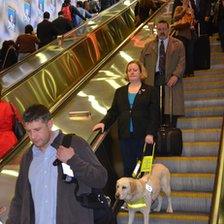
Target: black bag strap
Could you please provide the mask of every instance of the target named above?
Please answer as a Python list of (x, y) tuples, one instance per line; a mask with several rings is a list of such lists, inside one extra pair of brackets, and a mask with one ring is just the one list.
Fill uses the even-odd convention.
[(65, 135), (64, 136), (62, 141), (62, 145), (67, 148), (69, 148), (71, 145), (72, 138), (74, 134), (67, 134)]
[[(71, 144), (72, 138), (74, 134), (67, 134), (65, 135), (64, 136), (62, 141), (62, 145), (67, 148), (71, 146)], [(82, 200), (83, 198), (77, 195), (77, 193), (79, 189), (79, 184), (76, 178), (74, 180), (75, 186), (74, 195), (75, 193), (76, 200), (80, 202), (80, 203), (84, 200)]]

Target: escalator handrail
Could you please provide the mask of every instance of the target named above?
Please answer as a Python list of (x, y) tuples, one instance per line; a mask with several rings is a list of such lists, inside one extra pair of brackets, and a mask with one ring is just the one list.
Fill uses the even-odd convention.
[(219, 151), (217, 161), (216, 173), (215, 177), (214, 186), (214, 192), (212, 198), (211, 209), (209, 223), (212, 224), (222, 224), (224, 219), (224, 205), (223, 207), (224, 201), (224, 115), (222, 125), (220, 137), (219, 147)]

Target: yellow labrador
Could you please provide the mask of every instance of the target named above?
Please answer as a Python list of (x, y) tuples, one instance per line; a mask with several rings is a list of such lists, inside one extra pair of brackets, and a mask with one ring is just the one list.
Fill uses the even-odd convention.
[(161, 164), (154, 164), (152, 170), (151, 174), (145, 174), (142, 178), (138, 179), (123, 177), (118, 180), (116, 186), (116, 192), (115, 197), (125, 201), (125, 202), (130, 203), (134, 202), (142, 198), (144, 198), (146, 205), (145, 207), (138, 208), (128, 207), (129, 213), (129, 219), (128, 224), (132, 224), (134, 220), (135, 212), (138, 211), (142, 212), (144, 217), (144, 224), (149, 224), (149, 215), (151, 207), (152, 202), (158, 198), (158, 206), (154, 211), (160, 212), (162, 203), (162, 198), (160, 195), (160, 191), (163, 191), (166, 195), (168, 199), (168, 206), (166, 211), (169, 213), (173, 213), (172, 205), (170, 196), (171, 192), (170, 181), (170, 173), (167, 167)]

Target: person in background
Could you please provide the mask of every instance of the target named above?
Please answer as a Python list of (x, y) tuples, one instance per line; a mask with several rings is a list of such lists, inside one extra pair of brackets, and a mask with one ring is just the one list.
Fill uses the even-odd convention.
[(140, 0), (136, 3), (134, 11), (135, 13), (135, 25), (137, 26), (139, 25), (149, 18), (150, 14), (151, 13), (155, 11), (156, 10), (156, 6), (153, 0)]
[(95, 14), (100, 12), (100, 9), (99, 2), (95, 0), (89, 0), (89, 7), (90, 7), (89, 11), (91, 14)]
[[(89, 9), (89, 8), (88, 6), (86, 10), (86, 8), (84, 8), (84, 4), (85, 3), (86, 7), (88, 5), (86, 4), (87, 2), (89, 7), (89, 3), (86, 1), (85, 2), (83, 3), (82, 1), (77, 1), (77, 8), (84, 18), (89, 19), (93, 17), (93, 16), (87, 9)], [(77, 27), (81, 25), (82, 23), (82, 19), (77, 15), (76, 14), (75, 18), (77, 26)]]
[[(67, 19), (72, 22), (73, 26), (73, 27), (77, 27), (76, 15), (82, 19), (84, 21), (86, 21), (86, 19), (79, 11), (75, 6), (71, 4), (71, 0), (64, 0), (64, 4), (63, 2), (62, 7), (61, 12), (62, 10), (65, 17), (65, 18), (69, 18)], [(68, 8), (69, 10), (66, 9)]]
[(18, 60), (21, 60), (28, 55), (36, 51), (36, 46), (38, 45), (39, 41), (35, 34), (34, 34), (32, 25), (29, 24), (25, 26), (25, 34), (22, 34), (17, 37), (16, 44), (19, 53), (18, 58)]
[(7, 40), (3, 42), (0, 54), (1, 70), (3, 70), (13, 65), (18, 62), (18, 53), (17, 51), (15, 42), (12, 40)]
[(63, 13), (64, 12), (60, 11), (58, 13), (58, 18), (56, 18), (56, 19), (52, 21), (52, 23), (57, 31), (58, 35), (61, 35), (66, 33), (72, 29), (72, 23), (70, 22), (65, 18), (64, 19)]
[(110, 109), (108, 110), (106, 115), (101, 122), (97, 124), (93, 127), (93, 131), (99, 129), (103, 132), (109, 128), (117, 119), (118, 121), (118, 133), (122, 158), (124, 167), (124, 176), (131, 176), (137, 161), (142, 156), (144, 143), (153, 144), (159, 122), (159, 106), (155, 95), (155, 91), (153, 87), (147, 85), (143, 82), (146, 77), (143, 67), (141, 63), (137, 61), (132, 61), (127, 64), (126, 69), (126, 77), (128, 84), (117, 89), (114, 95), (113, 101)]
[(215, 14), (214, 17), (213, 22), (218, 28), (219, 37), (221, 44), (222, 52), (224, 52), (224, 0), (218, 0), (216, 4), (215, 10)]
[(184, 103), (183, 86), (183, 82), (182, 78), (184, 73), (185, 67), (185, 51), (183, 43), (179, 40), (173, 37), (169, 36), (170, 31), (168, 22), (164, 20), (160, 20), (157, 24), (157, 36), (152, 40), (147, 43), (143, 49), (140, 56), (140, 60), (143, 64), (147, 70), (148, 76), (145, 82), (152, 85), (156, 87), (157, 97), (159, 102), (160, 96), (160, 86), (163, 86), (164, 104), (164, 110), (163, 114), (165, 114), (161, 123), (169, 124), (169, 114), (171, 113), (169, 105), (170, 99), (170, 90), (172, 90), (173, 102), (174, 102), (173, 107), (172, 126), (176, 127), (177, 120), (178, 116), (184, 116)]
[(194, 76), (194, 49), (194, 45), (193, 34), (194, 30), (195, 18), (193, 12), (189, 6), (189, 0), (183, 0), (183, 5), (181, 6), (177, 6), (175, 10), (173, 18), (174, 18), (174, 22), (171, 26), (175, 31), (175, 37), (180, 40), (181, 40), (184, 45), (185, 49), (186, 60), (185, 64), (186, 64), (185, 68), (184, 77), (190, 77)]
[(13, 128), (14, 116), (16, 116), (18, 120), (22, 120), (20, 115), (17, 109), (11, 104), (1, 99), (2, 87), (1, 83), (0, 85), (0, 160), (4, 156), (16, 145), (18, 141), (15, 134), (14, 135)]
[[(90, 193), (93, 188), (103, 188), (107, 180), (107, 172), (101, 164), (88, 144), (85, 140), (75, 135), (72, 135), (71, 146), (67, 148), (61, 145), (65, 136), (60, 130), (52, 131), (53, 122), (52, 117), (49, 111), (44, 105), (36, 104), (27, 108), (23, 115), (23, 121), (29, 137), (33, 144), (27, 152), (23, 156), (21, 161), (19, 174), (16, 185), (15, 194), (11, 202), (7, 224), (26, 223), (67, 224), (93, 224), (93, 210), (81, 206), (74, 195), (75, 183), (68, 183), (63, 180), (62, 163), (67, 164), (73, 172), (79, 184), (78, 196), (81, 193)], [(53, 165), (57, 157), (58, 161), (58, 166)]]
[(55, 39), (56, 39), (57, 35), (57, 32), (53, 24), (49, 21), (50, 17), (50, 13), (46, 11), (43, 15), (43, 21), (38, 24), (37, 27), (37, 36), (40, 41), (39, 44), (39, 48), (40, 48), (48, 44)]

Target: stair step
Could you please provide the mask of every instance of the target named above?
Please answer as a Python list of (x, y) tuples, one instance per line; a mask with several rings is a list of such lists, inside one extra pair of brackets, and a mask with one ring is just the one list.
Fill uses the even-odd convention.
[[(212, 193), (204, 192), (198, 192), (178, 191), (172, 191), (171, 194), (173, 210), (176, 211), (198, 212), (209, 213), (211, 204)], [(162, 210), (165, 211), (167, 207), (167, 198), (164, 196), (163, 195)]]
[(197, 192), (201, 191), (208, 192), (213, 192), (215, 174), (207, 173), (172, 173), (171, 176), (171, 187), (172, 191), (197, 191)]
[(183, 147), (182, 156), (217, 156), (218, 154), (219, 147), (219, 143), (218, 141), (216, 142), (185, 142), (183, 143)]
[(184, 78), (184, 84), (193, 83), (209, 82), (219, 81), (223, 81), (224, 79), (224, 73), (220, 74), (205, 75), (201, 77), (201, 76), (188, 77)]
[(214, 69), (223, 69), (224, 68), (224, 64), (214, 64), (209, 68)]
[(154, 163), (160, 163), (164, 165), (169, 169), (171, 173), (215, 173), (216, 169), (217, 159), (218, 158), (214, 156), (204, 157), (187, 157), (181, 156), (183, 157), (157, 157), (154, 159)]
[[(209, 216), (208, 214), (200, 213), (190, 213), (192, 214), (186, 213), (180, 213), (176, 212), (172, 213), (158, 212), (160, 213), (155, 212), (151, 212), (153, 213), (150, 213), (150, 223), (155, 224), (208, 224), (209, 220)], [(128, 212), (119, 212), (117, 218), (117, 224), (127, 224), (128, 222)], [(135, 216), (134, 224), (143, 224), (143, 216), (142, 214), (138, 212)]]
[(188, 90), (203, 89), (211, 89), (224, 88), (224, 81), (214, 81), (210, 82), (201, 82), (199, 86), (198, 82), (188, 82), (184, 83), (184, 90)]
[(194, 107), (186, 108), (185, 111), (185, 116), (188, 117), (193, 117), (210, 116), (222, 116), (224, 113), (224, 106), (209, 106), (207, 107)]
[(188, 90), (184, 91), (184, 96), (185, 100), (188, 100), (200, 98), (211, 98), (224, 97), (224, 92), (223, 88), (219, 88), (221, 89), (214, 89), (211, 91), (210, 89), (196, 90), (198, 89), (194, 90)]
[(214, 129), (186, 129), (182, 130), (183, 143), (184, 142), (190, 142), (211, 141), (219, 141), (220, 137), (221, 130), (213, 128)]
[(213, 76), (211, 75), (215, 75), (222, 74), (220, 75), (224, 74), (224, 69), (222, 68), (215, 68), (217, 69), (213, 68), (215, 69), (201, 70), (195, 71), (195, 75), (196, 77), (199, 76), (201, 77), (209, 75)]
[(224, 98), (222, 97), (215, 97), (217, 98), (210, 99), (206, 99), (202, 98), (190, 100), (185, 100), (184, 105), (185, 103), (185, 107), (200, 107), (205, 106), (203, 107), (212, 106), (224, 106)]
[(184, 118), (179, 118), (177, 123), (177, 127), (181, 129), (185, 129), (200, 128), (221, 128), (222, 124), (223, 117), (192, 117), (194, 118), (183, 117)]

